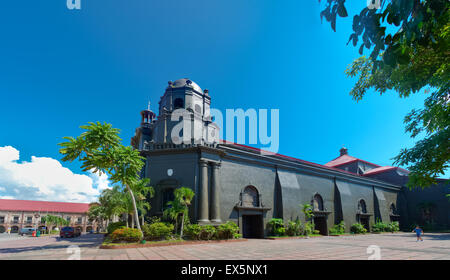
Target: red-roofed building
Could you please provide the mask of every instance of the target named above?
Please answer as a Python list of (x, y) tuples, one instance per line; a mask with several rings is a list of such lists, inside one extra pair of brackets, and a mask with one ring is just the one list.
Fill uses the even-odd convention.
[(344, 147), (340, 149), (340, 156), (329, 162), (324, 165), (326, 166), (336, 168), (347, 171), (353, 173), (361, 175), (373, 169), (381, 166), (361, 159), (348, 155), (348, 150)]
[[(42, 229), (45, 225), (41, 223), (41, 218), (47, 215), (47, 214), (61, 217), (70, 221), (70, 226), (72, 226), (83, 232), (94, 230), (96, 227), (96, 222), (90, 222), (87, 217), (87, 213), (89, 209), (90, 204), (86, 203), (51, 202), (47, 201), (18, 200), (8, 199), (0, 199), (0, 233), (3, 233), (10, 229), (12, 233), (19, 232), (21, 228), (28, 227), (35, 227), (37, 226)], [(52, 229), (57, 228), (54, 225)]]

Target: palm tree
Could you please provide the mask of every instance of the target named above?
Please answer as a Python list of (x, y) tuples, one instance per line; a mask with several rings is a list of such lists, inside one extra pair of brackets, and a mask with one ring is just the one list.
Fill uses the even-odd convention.
[(185, 212), (185, 210), (181, 203), (177, 200), (173, 200), (175, 201), (169, 201), (166, 206), (167, 206), (163, 213), (163, 217), (174, 221), (175, 222), (175, 226), (174, 228), (176, 234), (178, 231), (178, 219), (180, 215), (181, 214)]
[(188, 208), (191, 204), (191, 202), (195, 194), (194, 193), (190, 188), (182, 187), (180, 188), (175, 190), (174, 193), (175, 199), (174, 201), (180, 205), (182, 210), (181, 214), (182, 214), (181, 228), (180, 233), (180, 237), (184, 236), (183, 235), (183, 233), (184, 223), (185, 217), (188, 218)]
[(96, 122), (97, 123), (90, 122), (90, 124), (79, 127), (85, 130), (79, 137), (63, 137), (66, 141), (58, 144), (61, 146), (60, 152), (63, 156), (62, 161), (73, 161), (77, 159), (81, 162), (83, 171), (89, 171), (100, 174), (108, 173), (109, 179), (113, 184), (117, 183), (126, 188), (130, 196), (136, 221), (137, 227), (143, 237), (138, 214), (135, 198), (131, 186), (140, 180), (140, 174), (142, 169), (145, 164), (145, 158), (141, 156), (139, 151), (130, 146), (122, 146), (118, 128), (113, 128), (111, 124)]
[(154, 191), (153, 187), (149, 186), (150, 180), (146, 178), (140, 180), (135, 184), (131, 186), (135, 196), (136, 200), (136, 205), (141, 215), (142, 224), (144, 224), (144, 217), (147, 212), (151, 209), (150, 203), (148, 203), (147, 199), (152, 198), (154, 195)]
[(47, 214), (46, 216), (42, 217), (41, 221), (44, 222), (46, 227), (47, 233), (50, 233), (50, 229), (53, 228), (51, 227), (57, 223), (57, 219), (58, 217), (51, 215)]

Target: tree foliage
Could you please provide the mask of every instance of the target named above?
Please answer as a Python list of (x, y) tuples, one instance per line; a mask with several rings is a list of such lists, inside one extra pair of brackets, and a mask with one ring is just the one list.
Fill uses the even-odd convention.
[(138, 230), (141, 231), (136, 203), (132, 188), (143, 183), (141, 182), (140, 173), (144, 165), (145, 158), (140, 155), (139, 151), (129, 146), (125, 146), (120, 143), (119, 130), (106, 123), (102, 124), (98, 122), (95, 123), (91, 122), (87, 125), (80, 126), (84, 131), (79, 137), (63, 137), (67, 141), (59, 144), (61, 147), (60, 152), (63, 156), (62, 161), (71, 161), (78, 159), (82, 164), (81, 168), (85, 171), (89, 171), (100, 174), (105, 173), (109, 175), (109, 180), (114, 184), (118, 184), (126, 189), (130, 196), (134, 211), (134, 215)]
[(193, 198), (195, 194), (191, 188), (182, 187), (174, 190), (174, 200), (167, 203), (168, 208), (165, 209), (164, 214), (165, 217), (168, 217), (175, 221), (177, 226), (179, 216), (181, 216), (181, 224), (180, 235), (182, 238), (183, 234), (184, 225), (188, 217), (188, 209), (191, 204)]
[(62, 217), (53, 215), (46, 214), (48, 215), (42, 217), (41, 220), (41, 222), (45, 224), (46, 226), (47, 233), (50, 233), (53, 225), (60, 226), (67, 226), (71, 223)]
[[(449, 72), (450, 19), (449, 0), (381, 0), (379, 9), (364, 8), (361, 12), (353, 17), (353, 32), (350, 36), (348, 43), (352, 42), (355, 47), (361, 39), (359, 52), (362, 56), (364, 48), (372, 51), (369, 57), (363, 56), (357, 59), (347, 68), (346, 73), (349, 77), (357, 77), (357, 81), (349, 94), (357, 101), (361, 100), (370, 88), (382, 94), (389, 90), (394, 90), (402, 97), (407, 97), (415, 93), (423, 91), (428, 95), (422, 109), (413, 109), (404, 119), (406, 132), (410, 134), (412, 138), (423, 136), (422, 140), (416, 142), (414, 147), (407, 149), (402, 149), (394, 159), (394, 164), (407, 166), (410, 171), (408, 187), (427, 187), (435, 183), (438, 176), (444, 174), (449, 165), (450, 152), (449, 139), (450, 109)], [(328, 0), (325, 7), (320, 16), (330, 22), (332, 29), (336, 31), (336, 16), (344, 17), (348, 16), (345, 6), (345, 0)]]

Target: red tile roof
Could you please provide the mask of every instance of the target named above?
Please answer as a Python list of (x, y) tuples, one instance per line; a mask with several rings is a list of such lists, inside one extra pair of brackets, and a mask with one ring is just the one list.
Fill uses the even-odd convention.
[(39, 201), (23, 200), (0, 199), (0, 210), (19, 211), (42, 212), (53, 212), (76, 213), (86, 213), (89, 208), (89, 203), (78, 203), (56, 202)]
[(389, 171), (393, 170), (397, 170), (398, 169), (403, 172), (408, 173), (409, 173), (409, 171), (398, 167), (388, 166), (382, 166), (384, 167), (379, 167), (366, 171), (363, 175), (363, 176), (372, 175)]
[(331, 167), (335, 167), (354, 162), (358, 161), (378, 167), (380, 167), (379, 165), (356, 158), (346, 154), (341, 156), (325, 164), (325, 166)]

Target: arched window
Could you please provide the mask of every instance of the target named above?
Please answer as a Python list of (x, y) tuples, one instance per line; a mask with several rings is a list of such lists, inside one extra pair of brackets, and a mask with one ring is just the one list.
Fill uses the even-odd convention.
[(367, 210), (365, 201), (362, 198), (358, 203), (358, 211), (361, 213), (367, 213)]
[(174, 109), (183, 108), (184, 108), (184, 100), (181, 98), (176, 98), (174, 101)]
[(242, 206), (247, 207), (258, 207), (260, 206), (259, 199), (259, 194), (256, 188), (252, 186), (247, 186), (244, 190), (242, 194)]
[(322, 197), (319, 194), (315, 194), (313, 200), (313, 210), (316, 211), (322, 211), (324, 210), (323, 201)]

